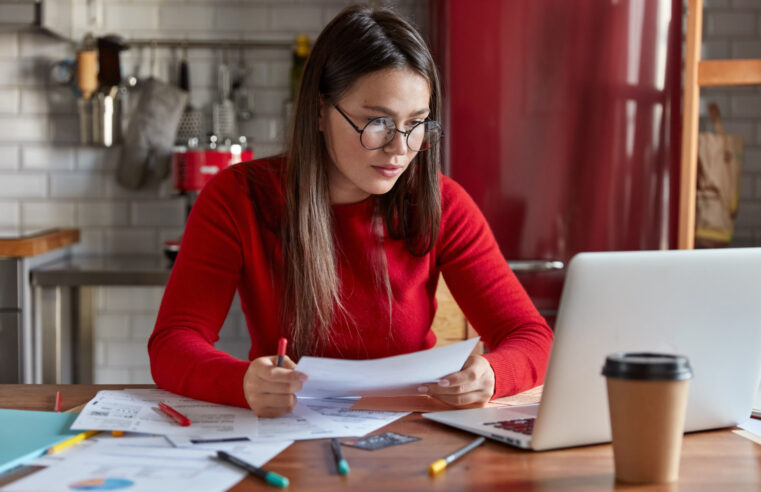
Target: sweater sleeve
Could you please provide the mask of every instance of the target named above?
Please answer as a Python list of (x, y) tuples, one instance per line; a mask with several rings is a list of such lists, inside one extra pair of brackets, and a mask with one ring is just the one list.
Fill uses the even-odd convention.
[(491, 365), (496, 379), (493, 398), (511, 395), (531, 388), (543, 382), (553, 337), (552, 331), (538, 311), (505, 260), (483, 215), (466, 191), (448, 177), (442, 179), (442, 220), (437, 249), (437, 263), (455, 299), (472, 325), (481, 336), (489, 352), (484, 355)]
[(242, 385), (248, 363), (216, 349), (213, 344), (219, 339), (218, 334), (229, 310), (241, 273), (243, 261), (240, 237), (240, 221), (236, 220), (235, 207), (244, 206), (245, 191), (233, 172), (222, 172), (206, 185), (194, 204), (187, 222), (180, 250), (164, 293), (154, 330), (148, 344), (152, 376), (159, 387), (183, 395), (212, 402), (247, 407)]

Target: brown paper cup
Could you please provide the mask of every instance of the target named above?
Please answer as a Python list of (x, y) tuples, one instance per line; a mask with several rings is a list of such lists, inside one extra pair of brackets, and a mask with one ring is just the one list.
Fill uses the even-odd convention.
[[(607, 384), (616, 478), (620, 481), (631, 483), (663, 483), (676, 481), (678, 477), (680, 456), (689, 383), (691, 372), (685, 358), (682, 370), (666, 371), (644, 367), (653, 364), (663, 363), (663, 357), (675, 357), (659, 354), (615, 354), (607, 359), (604, 373), (607, 377)], [(616, 370), (616, 363), (630, 364), (628, 369)], [(641, 365), (632, 369), (632, 363)], [(611, 357), (617, 360), (611, 363)]]

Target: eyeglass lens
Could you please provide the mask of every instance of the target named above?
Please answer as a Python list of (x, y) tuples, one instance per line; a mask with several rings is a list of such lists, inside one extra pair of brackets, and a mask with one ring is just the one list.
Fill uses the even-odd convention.
[[(365, 127), (361, 135), (361, 142), (364, 147), (371, 150), (383, 147), (389, 143), (395, 138), (397, 132), (395, 121), (390, 118), (383, 117), (371, 120)], [(409, 149), (413, 151), (422, 151), (427, 150), (440, 139), (441, 132), (441, 128), (439, 123), (435, 121), (425, 121), (413, 127), (407, 136), (406, 143)]]

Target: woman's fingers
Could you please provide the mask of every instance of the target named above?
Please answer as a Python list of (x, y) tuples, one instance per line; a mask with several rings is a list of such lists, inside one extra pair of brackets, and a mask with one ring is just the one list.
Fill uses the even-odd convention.
[(451, 405), (458, 406), (474, 406), (488, 402), (494, 391), (494, 374), (488, 361), (480, 356), (470, 356), (459, 372), (451, 374), (441, 379), (438, 383), (422, 385), (418, 388), (418, 392), (428, 394)]
[(303, 383), (307, 378), (305, 374), (293, 370), (296, 364), (288, 357), (284, 357), (282, 368), (276, 366), (277, 356), (266, 356), (258, 358), (251, 362), (244, 377), (243, 388), (247, 402), (257, 416), (264, 417), (275, 417), (283, 415), (293, 410), (297, 401), (295, 393), (301, 390)]
[(303, 386), (303, 382), (301, 379), (293, 377), (289, 377), (281, 380), (263, 379), (262, 377), (257, 385), (259, 393), (267, 394), (270, 393), (280, 394), (289, 393), (295, 393), (301, 390)]
[(471, 406), (483, 406), (489, 399), (489, 395), (483, 391), (473, 391), (475, 392), (461, 393), (460, 394), (430, 395), (450, 405), (458, 407)]
[(297, 400), (296, 396), (292, 394), (261, 394), (256, 405), (262, 409), (266, 408), (285, 409), (291, 410), (295, 407)]
[(259, 397), (252, 408), (257, 416), (270, 418), (284, 415), (292, 411), (296, 404), (297, 398), (293, 395), (282, 394), (284, 395), (264, 394)]

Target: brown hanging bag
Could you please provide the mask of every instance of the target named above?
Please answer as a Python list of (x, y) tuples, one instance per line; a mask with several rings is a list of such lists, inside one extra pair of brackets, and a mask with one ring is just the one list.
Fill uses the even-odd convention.
[(721, 122), (719, 109), (715, 103), (710, 103), (709, 112), (714, 132), (700, 132), (698, 140), (698, 178), (697, 182), (695, 248), (708, 248), (725, 247), (731, 242), (735, 218), (737, 214), (739, 198), (739, 190), (743, 153), (743, 142), (742, 137), (726, 133)]

